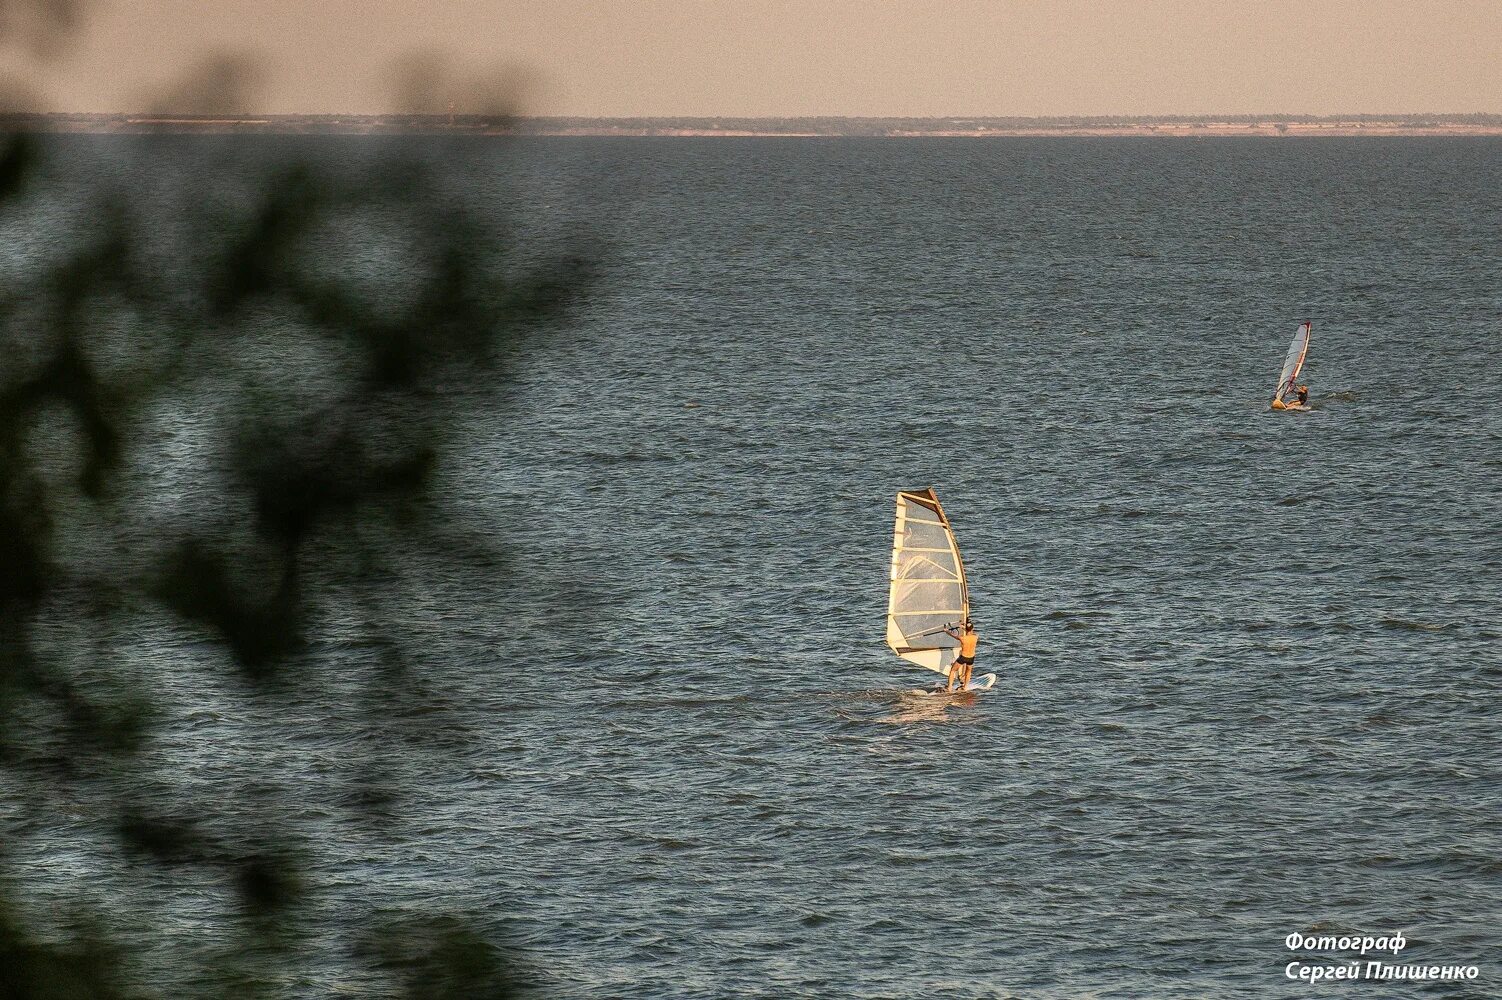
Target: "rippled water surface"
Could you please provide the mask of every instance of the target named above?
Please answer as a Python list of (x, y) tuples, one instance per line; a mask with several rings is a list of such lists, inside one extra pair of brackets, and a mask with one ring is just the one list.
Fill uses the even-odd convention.
[[(434, 591), (427, 630), (468, 735), (440, 760), (414, 763), (422, 787), (406, 839), (395, 845), (328, 841), (314, 876), (353, 898), (387, 901), (451, 895), (498, 921), (552, 995), (564, 997), (1185, 997), (1308, 994), (1284, 977), (1289, 932), (1407, 933), (1405, 961), (1481, 965), (1471, 996), (1502, 992), (1502, 705), (1502, 486), (1502, 144), (1492, 140), (679, 140), (544, 141), (455, 147), (455, 175), (550, 218), (593, 216), (610, 251), (603, 282), (560, 342), (528, 358), (510, 411), (475, 422), (448, 493), (504, 541), (512, 561), (493, 587)], [(966, 558), (989, 693), (950, 702), (905, 693), (935, 678), (901, 663), (882, 644), (894, 491), (932, 485), (945, 503)], [(1315, 324), (1308, 369), (1314, 412), (1275, 414), (1266, 407), (1289, 338), (1304, 318)], [(323, 708), (308, 711), (306, 744), (281, 765), (320, 788), (342, 752)], [(175, 738), (187, 754), (225, 753), (188, 721)]]

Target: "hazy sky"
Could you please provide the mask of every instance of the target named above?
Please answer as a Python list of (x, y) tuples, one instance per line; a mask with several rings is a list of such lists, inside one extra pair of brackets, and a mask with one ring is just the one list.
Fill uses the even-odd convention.
[(864, 115), (885, 116), (1401, 112), (1434, 111), (1502, 113), (1502, 0), (526, 0), (96, 0), (83, 32), (63, 58), (46, 63), (9, 53), (3, 65), (53, 109), (137, 111), (191, 65), (228, 50), (260, 54), (267, 78), (254, 110), (270, 112), (377, 112), (392, 108), (392, 64), (415, 50), (441, 52), (475, 73), (526, 68), (525, 111), (542, 114), (615, 115)]

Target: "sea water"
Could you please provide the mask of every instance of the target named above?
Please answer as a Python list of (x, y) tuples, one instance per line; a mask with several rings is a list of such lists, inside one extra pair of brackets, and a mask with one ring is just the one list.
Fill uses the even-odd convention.
[[(335, 925), (344, 909), (451, 901), (502, 934), (543, 994), (561, 997), (1182, 997), (1308, 994), (1287, 965), (1359, 958), (1286, 946), (1289, 934), (1406, 934), (1405, 963), (1480, 966), (1473, 996), (1502, 990), (1502, 784), (1499, 780), (1502, 609), (1502, 142), (1489, 139), (828, 139), (440, 141), (431, 153), (481, 212), (520, 217), (525, 238), (585, 230), (600, 249), (599, 278), (564, 329), (520, 357), (506, 410), (472, 415), (443, 474), (443, 496), (508, 553), (505, 571), (422, 595), (424, 655), (455, 723), (441, 754), (412, 759), (404, 831), (394, 841), (352, 836), (323, 799), (344, 752), (337, 699), (287, 707), (296, 753), (269, 731), (229, 750), (213, 716), (238, 694), (182, 689), (164, 755), (228, 782), (262, 754), (304, 792), (286, 821), (309, 831), (309, 877)], [(930, 486), (945, 503), (966, 562), (987, 693), (951, 700), (907, 694), (938, 679), (897, 660), (882, 643), (895, 491)], [(1290, 337), (1310, 319), (1310, 413), (1267, 409)], [(367, 139), (257, 140), (334, 158)], [(185, 139), (147, 159), (201, 155)]]

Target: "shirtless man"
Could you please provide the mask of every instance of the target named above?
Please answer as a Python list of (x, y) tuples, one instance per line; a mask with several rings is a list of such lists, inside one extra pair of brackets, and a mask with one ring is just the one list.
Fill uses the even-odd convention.
[(972, 622), (967, 618), (963, 624), (963, 631), (957, 628), (945, 628), (945, 633), (960, 641), (959, 653), (950, 667), (946, 684), (946, 691), (955, 691), (955, 681), (959, 679), (958, 689), (963, 691), (970, 682), (979, 638)]

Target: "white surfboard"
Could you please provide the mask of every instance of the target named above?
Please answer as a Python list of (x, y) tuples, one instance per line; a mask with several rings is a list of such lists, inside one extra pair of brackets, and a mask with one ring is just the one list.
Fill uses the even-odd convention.
[(911, 693), (921, 695), (929, 695), (956, 694), (990, 689), (996, 681), (996, 676), (993, 672), (973, 678), (962, 691), (946, 691), (943, 686), (925, 689), (914, 689)]

